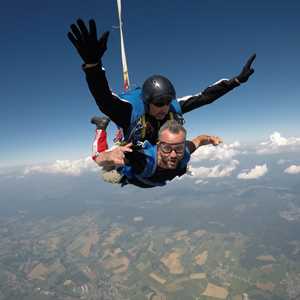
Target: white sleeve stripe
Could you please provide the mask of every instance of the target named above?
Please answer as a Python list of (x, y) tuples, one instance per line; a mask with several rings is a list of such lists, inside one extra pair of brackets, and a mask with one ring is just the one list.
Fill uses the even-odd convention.
[[(184, 96), (176, 99), (179, 101), (184, 101), (192, 97), (200, 96), (203, 93), (201, 92), (198, 93), (193, 95)], [(223, 81), (228, 81), (229, 79), (224, 78), (222, 79), (221, 79), (214, 83), (208, 86), (209, 87), (211, 87), (218, 84)]]
[(117, 93), (116, 95), (113, 91), (112, 94), (112, 95), (119, 99), (121, 101), (126, 102), (131, 104), (128, 100), (121, 98)]
[(218, 84), (223, 81), (228, 81), (229, 79), (228, 79), (225, 78), (221, 79), (214, 83), (208, 86), (211, 87), (215, 85)]
[(189, 95), (178, 98), (176, 99), (179, 101), (184, 101), (192, 97), (200, 96), (202, 93), (201, 92), (193, 95)]

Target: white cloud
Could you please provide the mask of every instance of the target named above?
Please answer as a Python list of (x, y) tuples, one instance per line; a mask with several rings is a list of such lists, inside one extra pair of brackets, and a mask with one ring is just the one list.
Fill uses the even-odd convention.
[(272, 133), (267, 141), (260, 143), (256, 150), (257, 155), (258, 154), (270, 154), (274, 153), (287, 152), (300, 151), (300, 138), (294, 137), (290, 137), (286, 138), (282, 136), (279, 132), (275, 132), (273, 133)]
[(272, 144), (279, 146), (284, 146), (289, 144), (290, 143), (287, 138), (282, 137), (280, 133), (279, 132), (275, 132), (270, 136), (270, 140)]
[(190, 166), (189, 171), (190, 171), (190, 175), (197, 178), (213, 178), (226, 177), (231, 175), (232, 173), (236, 168), (239, 163), (237, 160), (233, 160), (229, 161), (225, 164), (219, 164), (215, 166), (211, 167), (205, 167), (199, 166), (201, 167), (196, 167)]
[(195, 162), (203, 160), (231, 160), (233, 156), (234, 156), (240, 153), (241, 152), (237, 149), (241, 147), (239, 142), (235, 142), (232, 144), (222, 144), (218, 146), (209, 145), (200, 147), (193, 153), (192, 157), (192, 161)]
[(52, 164), (42, 165), (38, 165), (32, 166), (25, 168), (24, 172), (24, 176), (32, 173), (39, 173), (58, 174), (62, 174), (74, 176), (78, 176), (84, 171), (95, 171), (99, 169), (99, 168), (93, 161), (90, 157), (86, 157), (88, 158), (84, 158), (76, 160), (70, 161), (72, 160), (56, 160), (56, 162)]
[(292, 165), (290, 166), (284, 170), (285, 173), (292, 174), (299, 174), (300, 172), (300, 165), (296, 166), (298, 165)]
[[(218, 178), (230, 176), (239, 164), (239, 160), (234, 160), (233, 157), (241, 153), (240, 148), (240, 142), (235, 142), (231, 144), (222, 144), (218, 146), (209, 145), (200, 147), (192, 154), (191, 164), (189, 168), (187, 175), (194, 177), (196, 179), (195, 184), (205, 184), (208, 182), (203, 180), (205, 178)], [(197, 166), (197, 163), (202, 161), (217, 161), (216, 165), (211, 167)]]
[(248, 171), (240, 173), (237, 177), (239, 179), (246, 179), (244, 180), (252, 179), (256, 179), (265, 175), (268, 171), (267, 165), (265, 164), (263, 165), (258, 165), (256, 166), (252, 169)]

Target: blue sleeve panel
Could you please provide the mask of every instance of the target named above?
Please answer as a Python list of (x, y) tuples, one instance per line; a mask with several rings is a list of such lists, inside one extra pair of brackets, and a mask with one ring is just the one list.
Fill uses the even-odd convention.
[(129, 91), (123, 93), (119, 95), (120, 99), (123, 101), (125, 101), (131, 104), (132, 108), (131, 119), (131, 124), (135, 122), (144, 114), (145, 114), (145, 106), (143, 101), (141, 97), (141, 88), (136, 88), (136, 89)]
[(182, 111), (181, 106), (177, 99), (173, 99), (175, 100), (172, 100), (170, 107), (170, 111), (175, 113), (179, 115), (182, 115)]

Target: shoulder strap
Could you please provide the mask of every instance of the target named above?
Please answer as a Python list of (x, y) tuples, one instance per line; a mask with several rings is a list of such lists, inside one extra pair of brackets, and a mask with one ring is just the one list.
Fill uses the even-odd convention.
[(145, 114), (141, 116), (140, 119), (141, 127), (140, 140), (144, 140), (146, 135), (146, 116)]

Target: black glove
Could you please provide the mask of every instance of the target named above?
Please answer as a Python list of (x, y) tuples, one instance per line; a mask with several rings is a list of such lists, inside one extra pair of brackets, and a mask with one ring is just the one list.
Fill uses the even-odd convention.
[(243, 68), (240, 74), (236, 77), (240, 83), (243, 83), (247, 81), (250, 76), (254, 73), (254, 69), (250, 67), (252, 63), (256, 57), (256, 54), (253, 54), (248, 60), (244, 67)]
[(77, 20), (77, 26), (73, 23), (70, 27), (72, 31), (67, 34), (69, 39), (77, 50), (79, 54), (83, 60), (86, 64), (91, 64), (98, 63), (101, 59), (103, 55), (107, 48), (107, 42), (109, 34), (109, 31), (104, 32), (98, 41), (97, 36), (97, 32), (96, 25), (95, 21), (91, 19), (89, 22), (89, 32), (84, 22), (80, 19)]

